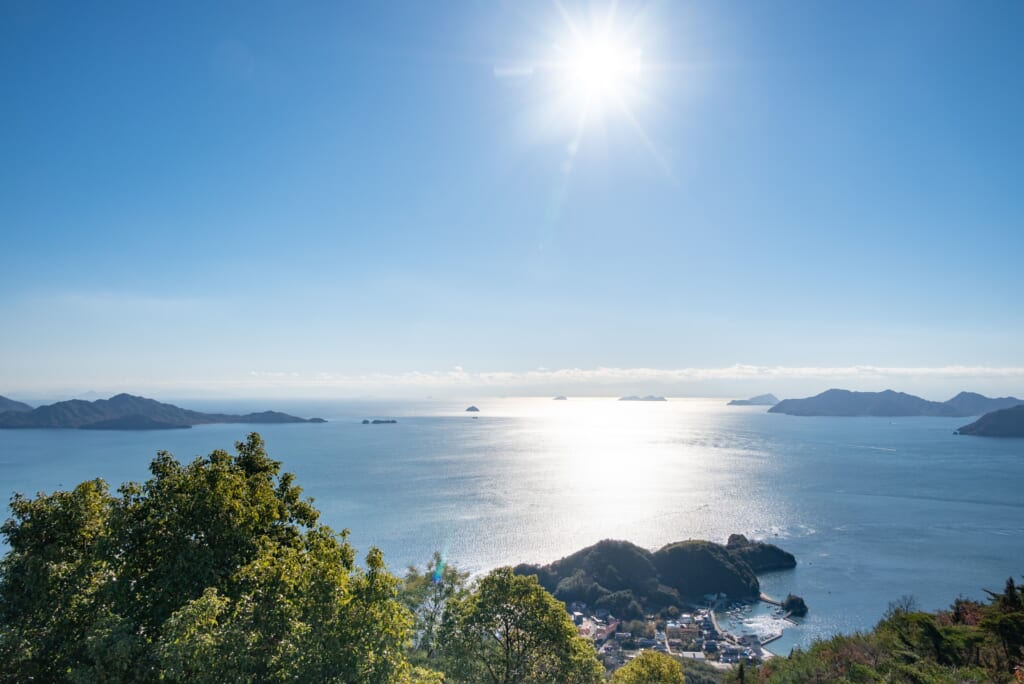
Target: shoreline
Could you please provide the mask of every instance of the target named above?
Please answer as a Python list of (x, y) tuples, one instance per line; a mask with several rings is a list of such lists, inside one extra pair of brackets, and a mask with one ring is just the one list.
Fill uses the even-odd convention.
[[(778, 610), (782, 606), (781, 602), (762, 592), (758, 598), (726, 603), (727, 609), (722, 609), (721, 602), (715, 602), (711, 607), (712, 621), (716, 629), (726, 640), (735, 645), (743, 645), (743, 637), (756, 636), (763, 660), (779, 656), (779, 654), (769, 649), (768, 645), (785, 637), (785, 630), (799, 626), (799, 623), (793, 620), (788, 612), (780, 616), (767, 612), (756, 614), (758, 603), (766, 607), (771, 606)], [(770, 620), (773, 631), (766, 634), (748, 623), (751, 618)], [(740, 625), (747, 627), (747, 631), (737, 633), (735, 625), (738, 621)], [(719, 621), (719, 612), (728, 618), (724, 628)], [(742, 608), (736, 607), (742, 603)]]

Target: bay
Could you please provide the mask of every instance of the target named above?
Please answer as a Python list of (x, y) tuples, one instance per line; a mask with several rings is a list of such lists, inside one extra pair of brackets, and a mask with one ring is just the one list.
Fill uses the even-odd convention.
[[(802, 418), (768, 414), (763, 407), (728, 407), (719, 399), (679, 399), (666, 402), (618, 402), (613, 399), (474, 399), (481, 413), (465, 413), (467, 401), (179, 402), (190, 409), (244, 411), (271, 408), (329, 419), (326, 424), (244, 426), (216, 425), (156, 432), (0, 430), (0, 493), (49, 491), (100, 476), (113, 485), (146, 478), (149, 461), (161, 449), (185, 461), (231, 445), (253, 428), (262, 433), (270, 452), (316, 502), (325, 524), (351, 530), (351, 542), (362, 552), (378, 545), (394, 573), (426, 562), (436, 548), (451, 562), (475, 572), (518, 562), (548, 562), (604, 538), (626, 539), (650, 548), (690, 537), (724, 542), (733, 531), (776, 543), (798, 556), (797, 569), (761, 576), (763, 591), (778, 598), (794, 592), (807, 599), (810, 615), (771, 647), (778, 654), (829, 634), (873, 627), (891, 601), (912, 594), (923, 609), (943, 608), (959, 595), (983, 598), (982, 588), (1001, 588), (1007, 576), (1024, 574), (1024, 441), (953, 436), (953, 431), (970, 419), (916, 418)], [(397, 424), (362, 425), (363, 418), (396, 418)]]

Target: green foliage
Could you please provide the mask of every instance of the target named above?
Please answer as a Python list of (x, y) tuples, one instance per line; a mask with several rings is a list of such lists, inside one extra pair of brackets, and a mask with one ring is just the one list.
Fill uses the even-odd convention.
[(596, 604), (599, 600), (613, 593), (594, 580), (583, 569), (578, 569), (572, 574), (560, 580), (552, 592), (555, 597), (564, 602), (582, 601), (589, 604)]
[(642, 617), (644, 614), (643, 610), (632, 591), (628, 590), (624, 590), (606, 594), (593, 603), (596, 608), (603, 608), (607, 610), (615, 616), (621, 619), (630, 619)]
[(612, 684), (685, 684), (685, 678), (682, 666), (673, 658), (666, 654), (648, 650), (642, 652), (629, 663), (615, 671), (611, 679)]
[(386, 571), (380, 551), (371, 548), (364, 570), (357, 566), (346, 535), (317, 524), (318, 514), (288, 474), (279, 474), (280, 464), (267, 457), (261, 437), (253, 432), (233, 456), (221, 450), (184, 466), (163, 451), (151, 464), (152, 477), (143, 484), (126, 484), (114, 497), (100, 480), (32, 499), (16, 495), (11, 503), (12, 516), (0, 529), (11, 547), (0, 566), (0, 681), (293, 681), (408, 682), (412, 674), (403, 654), (413, 617), (396, 599), (398, 581)]
[(622, 625), (619, 631), (625, 631), (630, 633), (635, 637), (641, 637), (654, 638), (656, 633), (656, 629), (654, 624), (646, 619), (640, 620), (632, 620)]
[(97, 597), (105, 587), (106, 562), (96, 554), (96, 547), (107, 538), (107, 526), (115, 501), (102, 479), (82, 483), (70, 491), (61, 491), (31, 499), (16, 494), (10, 504), (13, 516), (0, 529), (11, 549), (0, 563), (0, 664), (0, 679), (5, 681), (58, 679), (80, 662), (87, 661), (99, 641), (118, 646), (107, 658), (118, 661), (111, 666), (127, 668), (133, 659), (120, 642), (132, 637), (119, 631), (106, 611), (96, 612)]
[[(741, 660), (736, 667), (728, 671), (723, 680), (725, 684), (752, 684), (757, 681), (756, 666), (752, 671), (748, 667), (745, 662)], [(690, 684), (694, 684), (690, 679), (689, 673), (687, 678)]]
[[(707, 663), (686, 659), (681, 662), (687, 684), (721, 684), (726, 681), (730, 681), (728, 678), (730, 674), (725, 671), (719, 670)], [(752, 678), (748, 676), (746, 682), (756, 682), (756, 678)]]
[(523, 564), (515, 568), (516, 574), (537, 576), (542, 586), (564, 602), (582, 601), (596, 607), (608, 608), (615, 616), (628, 618), (684, 605), (686, 599), (700, 599), (704, 594), (723, 592), (734, 598), (757, 596), (759, 584), (748, 558), (755, 559), (767, 570), (795, 565), (791, 555), (774, 546), (748, 541), (740, 535), (733, 535), (731, 547), (703, 541), (685, 541), (668, 545), (654, 553), (626, 541), (604, 540), (545, 566)]
[(401, 602), (414, 614), (413, 639), (411, 655), (412, 662), (426, 662), (432, 660), (437, 656), (438, 644), (444, 613), (449, 601), (465, 596), (469, 573), (460, 571), (455, 567), (445, 563), (440, 552), (435, 552), (433, 557), (422, 574), (415, 566), (408, 568), (399, 597)]
[[(649, 551), (625, 541), (605, 540), (546, 566), (522, 565), (515, 567), (516, 574), (537, 575), (541, 584), (557, 598), (563, 602), (582, 601), (593, 606), (604, 600), (602, 607), (607, 607), (610, 602), (630, 610), (634, 601), (638, 607), (645, 601), (648, 587), (658, 587), (657, 574)], [(641, 608), (635, 614), (642, 614)], [(673, 600), (678, 601), (678, 595)]]
[(724, 593), (733, 598), (756, 596), (760, 593), (759, 583), (752, 569), (746, 562), (730, 553), (726, 547), (709, 542), (692, 540), (667, 545), (652, 555), (663, 583), (674, 588), (684, 597), (697, 598), (709, 593)]
[(515, 575), (510, 567), (495, 569), (477, 582), (472, 592), (450, 598), (444, 618), (443, 637), (446, 672), (454, 682), (505, 684), (523, 683), (540, 684), (596, 684), (602, 680), (603, 669), (597, 661), (591, 643), (579, 637), (563, 606), (539, 584), (536, 577)]
[(1019, 589), (1009, 580), (1003, 594), (991, 592), (992, 601), (988, 606), (958, 598), (949, 611), (932, 614), (920, 612), (911, 597), (904, 597), (890, 605), (884, 619), (869, 633), (835, 637), (815, 644), (806, 651), (797, 650), (787, 658), (773, 658), (760, 669), (760, 681), (773, 683), (806, 682), (894, 682), (952, 684), (1014, 682), (1015, 670), (1024, 660), (1024, 612), (1021, 608)]

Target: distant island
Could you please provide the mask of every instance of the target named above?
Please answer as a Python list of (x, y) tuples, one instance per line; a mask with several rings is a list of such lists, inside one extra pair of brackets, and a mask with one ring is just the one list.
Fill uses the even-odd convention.
[(180, 408), (176, 406), (151, 399), (122, 393), (107, 399), (93, 401), (77, 400), (64, 401), (28, 410), (10, 410), (0, 413), (0, 429), (41, 428), (111, 430), (144, 430), (188, 428), (195, 425), (225, 423), (238, 424), (326, 423), (322, 418), (305, 419), (274, 411), (267, 411), (242, 415), (203, 413)]
[(466, 412), (478, 412), (481, 410), (473, 404), (465, 409)]
[(563, 401), (567, 400), (567, 397), (563, 395), (558, 395), (553, 398), (554, 400), (559, 401)]
[(635, 401), (658, 402), (663, 402), (668, 400), (665, 397), (652, 395), (642, 396), (631, 395), (619, 398), (619, 401)]
[(398, 421), (394, 419), (374, 419), (372, 420), (368, 419), (364, 419), (361, 423), (365, 425), (370, 424), (376, 425), (381, 424), (396, 424)]
[(11, 411), (23, 412), (33, 410), (33, 407), (25, 403), (13, 400), (3, 396), (0, 396), (0, 413)]
[(956, 434), (965, 435), (997, 437), (1024, 438), (1024, 405), (1018, 405), (1013, 407), (988, 413), (972, 423), (959, 428)]
[(710, 541), (691, 540), (671, 543), (653, 552), (626, 541), (604, 540), (548, 565), (521, 564), (513, 569), (516, 574), (537, 576), (541, 584), (557, 598), (567, 603), (578, 601), (609, 610), (619, 617), (638, 617), (667, 607), (702, 601), (705, 595), (725, 594), (732, 599), (757, 599), (761, 592), (756, 573), (795, 567), (796, 559), (775, 545), (749, 541), (743, 535), (732, 535), (725, 546)]
[(764, 394), (755, 396), (749, 399), (737, 399), (729, 401), (727, 405), (738, 406), (772, 406), (780, 402), (773, 394)]
[(963, 416), (980, 415), (1024, 404), (1024, 400), (1013, 397), (989, 398), (977, 393), (969, 392), (962, 392), (944, 403), (958, 409)]
[(154, 430), (177, 429), (190, 429), (192, 425), (165, 422), (138, 414), (133, 414), (127, 416), (94, 422), (79, 426), (77, 429), (88, 430)]
[(799, 416), (866, 416), (889, 417), (925, 416), (942, 417), (966, 417), (1023, 404), (1024, 400), (1008, 397), (992, 399), (976, 393), (962, 392), (946, 402), (934, 402), (909, 394), (887, 390), (880, 392), (858, 392), (840, 389), (830, 389), (813, 397), (798, 399), (786, 399), (771, 407), (768, 412)]

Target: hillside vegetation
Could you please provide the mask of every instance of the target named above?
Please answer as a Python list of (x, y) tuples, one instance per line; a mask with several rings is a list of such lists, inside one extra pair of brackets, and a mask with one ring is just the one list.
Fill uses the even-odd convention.
[(606, 608), (618, 617), (631, 618), (668, 607), (701, 600), (704, 595), (723, 593), (733, 598), (751, 598), (759, 596), (760, 588), (756, 573), (793, 567), (797, 564), (793, 556), (773, 545), (750, 541), (741, 535), (732, 535), (727, 546), (707, 541), (689, 540), (669, 544), (653, 552), (626, 541), (604, 540), (547, 565), (521, 564), (514, 569), (517, 574), (537, 576), (541, 584), (557, 598), (565, 602), (581, 601), (598, 608)]
[(318, 523), (319, 514), (277, 462), (269, 458), (259, 435), (254, 432), (231, 453), (219, 450), (185, 465), (162, 451), (152, 463), (148, 481), (125, 484), (114, 494), (103, 480), (85, 481), (71, 490), (11, 499), (11, 516), (0, 529), (10, 549), (0, 561), (0, 682), (309, 682), (427, 684), (599, 684), (605, 677), (591, 644), (579, 637), (565, 609), (531, 577), (514, 576), (510, 568), (498, 568), (471, 584), (454, 568), (400, 580), (387, 572), (381, 552), (371, 547), (361, 566), (344, 530), (340, 534)]
[(788, 657), (769, 660), (757, 673), (759, 681), (775, 684), (822, 684), (834, 682), (852, 684), (895, 683), (918, 684), (969, 684), (1024, 682), (1024, 595), (1010, 578), (1002, 593), (990, 592), (991, 601), (986, 604), (958, 598), (948, 610), (932, 613), (917, 611), (911, 598), (894, 603), (876, 628), (869, 632), (840, 636), (817, 643), (805, 651), (797, 649)]

